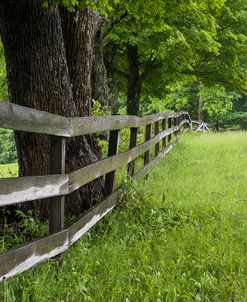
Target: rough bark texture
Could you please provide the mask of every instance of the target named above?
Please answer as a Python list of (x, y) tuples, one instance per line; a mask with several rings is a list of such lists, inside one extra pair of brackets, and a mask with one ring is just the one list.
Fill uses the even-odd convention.
[[(91, 114), (91, 106), (90, 99), (91, 95), (90, 86), (92, 58), (91, 51), (92, 51), (93, 33), (89, 26), (94, 27), (94, 19), (86, 18), (81, 30), (86, 38), (79, 41), (84, 45), (79, 47), (75, 41), (76, 32), (70, 41), (71, 59), (66, 57), (61, 20), (58, 10), (48, 11), (42, 7), (42, 0), (26, 0), (12, 1), (0, 0), (0, 29), (5, 51), (9, 93), (11, 102), (21, 105), (41, 110), (72, 117)], [(19, 172), (20, 176), (37, 175), (44, 175), (49, 174), (49, 141), (47, 136), (20, 132), (16, 132), (15, 136), (18, 154)], [(71, 139), (67, 145), (66, 170), (71, 171), (97, 159), (89, 145), (88, 140), (95, 145), (92, 138), (87, 139)], [(95, 196), (103, 190), (97, 187), (96, 194), (92, 186), (88, 189), (80, 190), (68, 198), (69, 211), (78, 214), (82, 208), (88, 208)], [(41, 215), (46, 216), (46, 200), (35, 202), (42, 211)], [(83, 14), (91, 16), (87, 9)], [(82, 51), (81, 56), (77, 54)], [(73, 33), (74, 28), (70, 28)], [(34, 205), (29, 203), (29, 207)]]
[(106, 48), (105, 62), (106, 66), (108, 79), (109, 95), (109, 106), (110, 104), (112, 114), (118, 114), (119, 107), (118, 100), (118, 94), (117, 73), (116, 61), (117, 51), (117, 45), (112, 43), (109, 43)]
[[(72, 116), (76, 109), (72, 101), (72, 95), (69, 82), (69, 78), (63, 43), (62, 30), (59, 15), (56, 9), (52, 13), (46, 10), (41, 7), (41, 1), (22, 0), (20, 1), (9, 1), (1, 0), (0, 5), (1, 35), (5, 51), (7, 71), (8, 85), (10, 101), (17, 104), (41, 110), (59, 114), (63, 114), (70, 113)], [(15, 132), (15, 137), (17, 149), (20, 176), (41, 175), (45, 175), (49, 173), (49, 144), (47, 136), (21, 132)], [(38, 207), (43, 211), (42, 216), (45, 215), (46, 207), (46, 199), (39, 202)], [(28, 207), (33, 206), (30, 202)]]
[(141, 84), (139, 72), (139, 63), (138, 46), (128, 45), (127, 48), (127, 56), (129, 67), (128, 78), (128, 82), (127, 103), (127, 114), (132, 115), (138, 115), (139, 113), (139, 107), (141, 88)]
[(92, 98), (100, 102), (100, 104), (104, 107), (108, 107), (109, 105), (109, 90), (107, 78), (107, 73), (104, 61), (104, 49), (102, 36), (101, 29), (98, 31), (96, 35), (94, 49), (93, 67), (92, 78)]
[[(77, 116), (88, 116), (92, 114), (91, 100), (92, 98), (92, 83), (91, 79), (92, 75), (93, 56), (94, 42), (96, 34), (103, 21), (102, 16), (98, 13), (88, 9), (82, 10), (76, 10), (75, 12), (71, 13), (61, 8), (60, 13), (62, 21), (63, 33), (70, 80), (72, 88), (73, 98), (76, 106)], [(68, 159), (74, 159), (74, 163), (70, 167), (74, 170), (78, 169), (95, 161), (100, 158), (100, 151), (98, 147), (94, 136), (87, 135), (83, 137), (77, 138), (70, 140), (68, 148)], [(85, 186), (80, 190), (72, 194), (73, 195), (75, 203), (77, 199), (78, 207), (83, 200), (84, 209), (90, 207), (101, 197), (103, 190), (101, 179), (99, 179)], [(78, 149), (80, 150), (80, 154), (78, 154)], [(72, 170), (68, 169), (68, 173)], [(78, 156), (80, 159), (78, 162)]]

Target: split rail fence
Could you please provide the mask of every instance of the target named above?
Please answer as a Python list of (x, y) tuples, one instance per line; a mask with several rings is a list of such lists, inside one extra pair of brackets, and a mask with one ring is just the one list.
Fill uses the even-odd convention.
[[(105, 116), (74, 118), (68, 118), (24, 107), (7, 102), (0, 102), (0, 128), (45, 134), (50, 136), (51, 175), (9, 178), (0, 179), (0, 207), (11, 205), (44, 198), (50, 198), (50, 235), (44, 238), (29, 242), (21, 246), (0, 254), (0, 281), (4, 280), (16, 275), (45, 260), (51, 258), (64, 252), (94, 225), (116, 206), (120, 194), (119, 190), (114, 191), (115, 170), (127, 164), (129, 175), (134, 178), (144, 177), (178, 142), (179, 137), (182, 133), (181, 128), (185, 130), (191, 128), (191, 120), (188, 112), (170, 112), (154, 114), (142, 117), (132, 116)], [(93, 163), (69, 174), (65, 174), (65, 152), (66, 138), (105, 132), (109, 130), (108, 157)], [(64, 229), (64, 197), (77, 189), (98, 178), (104, 176), (105, 185), (105, 199), (93, 207), (71, 226)], [(130, 128), (129, 150), (118, 154), (119, 131), (124, 128)], [(137, 157), (144, 154), (144, 167), (135, 174), (135, 161)], [(145, 126), (145, 142), (137, 145), (138, 128)], [(151, 161), (150, 152), (151, 147), (155, 147), (155, 158)], [(152, 126), (153, 125), (154, 135), (152, 135)]]

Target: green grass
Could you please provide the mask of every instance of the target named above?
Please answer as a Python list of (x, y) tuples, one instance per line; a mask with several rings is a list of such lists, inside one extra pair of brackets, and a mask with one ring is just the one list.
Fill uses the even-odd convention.
[(2, 284), (0, 288), (0, 300), (7, 301), (122, 301), (170, 301), (195, 301), (238, 302), (247, 301), (247, 241), (246, 237), (247, 213), (247, 133), (240, 133), (208, 134), (189, 134), (182, 139), (181, 144), (176, 147), (149, 176), (148, 180), (129, 186), (118, 209), (108, 216), (76, 244), (64, 257), (64, 261), (57, 274), (57, 262), (53, 259)]
[(0, 165), (0, 178), (12, 177), (16, 177), (18, 174), (18, 164), (16, 163), (12, 163), (14, 164), (8, 164)]

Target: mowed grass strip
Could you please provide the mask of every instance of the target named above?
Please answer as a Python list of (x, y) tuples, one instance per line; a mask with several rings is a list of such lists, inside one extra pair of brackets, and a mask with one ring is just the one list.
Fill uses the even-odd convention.
[(188, 134), (149, 176), (148, 180), (129, 185), (117, 210), (110, 214), (65, 254), (63, 264), (59, 267), (56, 259), (47, 262), (2, 284), (0, 289), (0, 300), (7, 301), (153, 301), (234, 301), (238, 302), (247, 301), (247, 241), (246, 237), (247, 213), (247, 134), (243, 132), (230, 133)]

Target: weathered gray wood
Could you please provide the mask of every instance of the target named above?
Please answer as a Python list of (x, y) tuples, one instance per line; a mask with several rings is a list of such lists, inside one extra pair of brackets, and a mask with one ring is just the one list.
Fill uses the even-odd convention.
[(174, 132), (178, 128), (171, 128), (160, 133), (154, 138), (145, 143), (138, 146), (124, 153), (113, 156), (94, 163), (70, 174), (71, 175), (55, 175), (31, 177), (12, 178), (6, 179), (0, 179), (0, 206), (12, 204), (26, 201), (55, 196), (68, 194), (79, 188), (87, 183), (124, 165), (131, 162), (137, 157), (151, 148), (155, 144), (164, 137)]
[(186, 120), (181, 122), (179, 126), (171, 128), (159, 133), (156, 137), (124, 153), (116, 155), (94, 163), (70, 174), (71, 175), (55, 175), (31, 177), (10, 178), (4, 179), (0, 179), (0, 206), (8, 205), (37, 199), (69, 194), (87, 183), (116, 169), (124, 165), (129, 163), (148, 150), (166, 136), (178, 130), (178, 127), (182, 127), (186, 123), (190, 121)]
[(52, 235), (39, 240), (34, 241), (27, 244), (4, 253), (0, 253), (0, 281), (10, 278), (34, 266), (39, 263), (58, 255), (64, 252), (84, 234), (93, 226), (115, 207), (121, 193), (117, 191), (99, 204), (94, 207), (77, 222), (67, 229), (64, 230)]
[[(146, 124), (145, 140), (145, 142), (149, 141), (151, 139), (152, 125), (153, 124), (148, 124), (147, 126)], [(150, 150), (149, 150), (145, 152), (144, 155), (144, 165), (147, 165), (150, 161)]]
[(115, 116), (96, 116), (79, 118), (75, 118), (71, 119), (71, 135), (74, 136), (84, 135), (85, 134), (101, 132), (111, 130), (116, 130), (124, 128), (139, 128), (142, 126), (161, 120), (164, 118), (172, 117), (176, 117), (184, 112), (167, 112), (165, 113), (161, 113), (149, 115), (141, 117), (135, 116), (123, 116), (119, 115)]
[(69, 175), (49, 175), (47, 176), (21, 177), (15, 178), (10, 178), (0, 179), (0, 206), (4, 206), (22, 202), (45, 198), (55, 196), (64, 195), (69, 193)]
[(102, 160), (94, 163), (81, 169), (70, 174), (70, 192), (76, 190), (87, 183), (91, 181), (124, 165), (129, 163), (148, 150), (159, 141), (164, 137), (172, 133), (178, 129), (178, 127), (170, 128), (163, 132), (160, 132), (157, 136), (146, 142), (133, 148), (128, 151)]
[[(7, 279), (22, 272), (47, 259), (51, 258), (64, 252), (86, 232), (101, 219), (114, 208), (120, 195), (119, 190), (111, 195), (105, 200), (93, 208), (87, 213), (77, 222), (68, 229), (39, 240), (31, 242), (25, 245), (1, 254), (0, 255), (0, 281)], [(171, 150), (178, 141), (178, 137), (176, 141), (175, 141), (158, 154), (155, 160), (150, 163), (133, 177), (137, 179), (146, 175), (150, 170), (153, 167)], [(180, 122), (180, 126), (186, 123), (186, 121)], [(164, 131), (166, 135), (171, 132)], [(164, 134), (160, 133), (161, 139)]]
[(29, 243), (25, 245), (9, 251), (5, 253), (0, 253), (0, 281), (7, 279), (20, 273), (26, 270), (43, 261), (53, 257), (60, 254), (68, 249), (69, 243), (68, 230), (65, 230), (45, 238)]
[[(155, 143), (155, 156), (157, 156), (160, 150), (160, 143), (159, 141), (156, 145)], [(156, 121), (155, 124), (155, 135), (158, 135), (159, 133), (159, 121)]]
[[(64, 138), (52, 136), (50, 138), (50, 174), (65, 174), (65, 152), (66, 142)], [(57, 196), (50, 198), (50, 207), (49, 226), (49, 230), (50, 234), (52, 234), (61, 231), (64, 227), (64, 205), (65, 199), (64, 195), (60, 195), (62, 196)]]
[(164, 149), (158, 153), (154, 160), (153, 160), (147, 165), (137, 173), (136, 172), (135, 179), (137, 179), (144, 178), (150, 171), (151, 170), (163, 159), (165, 155), (169, 153), (178, 142), (178, 139), (176, 139), (176, 140)]
[(120, 192), (116, 191), (103, 201), (99, 204), (95, 206), (86, 213), (79, 221), (72, 225), (69, 229), (69, 239), (70, 245), (72, 244), (82, 237), (83, 233), (84, 234), (108, 213), (114, 208), (117, 203), (118, 198), (119, 200)]
[(171, 112), (159, 113), (142, 117), (132, 116), (96, 116), (76, 118), (69, 118), (40, 111), (21, 106), (7, 102), (0, 102), (0, 128), (6, 128), (14, 130), (19, 130), (29, 132), (41, 133), (66, 137), (73, 137), (87, 134), (120, 129), (123, 128), (137, 128), (167, 118), (174, 118), (183, 114), (188, 114), (185, 112)]
[[(119, 130), (112, 130), (114, 131), (110, 131), (109, 143), (108, 150), (108, 157), (112, 156), (117, 154), (119, 141)], [(105, 188), (104, 195), (107, 196), (113, 192), (115, 175), (115, 171), (109, 172), (111, 173), (106, 174), (105, 181)]]
[(70, 137), (70, 121), (65, 117), (53, 114), (32, 109), (14, 104), (7, 102), (0, 102), (0, 128), (6, 128), (14, 130), (20, 130), (22, 131), (57, 135), (66, 137)]
[[(131, 128), (130, 136), (130, 140), (129, 149), (130, 149), (134, 148), (137, 144), (137, 140), (138, 128)], [(133, 161), (135, 160), (131, 161), (128, 165), (127, 171), (129, 176), (133, 176), (134, 175), (135, 165), (135, 161)]]

